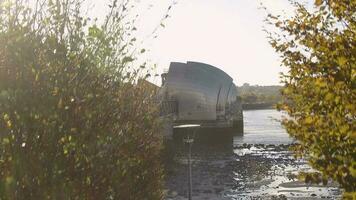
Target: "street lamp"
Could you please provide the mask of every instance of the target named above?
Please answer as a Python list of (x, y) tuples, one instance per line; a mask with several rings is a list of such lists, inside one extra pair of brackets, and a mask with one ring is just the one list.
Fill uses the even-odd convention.
[(191, 165), (191, 148), (194, 141), (194, 128), (199, 127), (201, 126), (198, 124), (184, 124), (182, 125), (175, 126), (172, 128), (179, 129), (185, 128), (190, 129), (192, 129), (192, 132), (188, 131), (187, 135), (183, 138), (183, 142), (188, 145), (188, 200), (192, 200), (192, 184)]

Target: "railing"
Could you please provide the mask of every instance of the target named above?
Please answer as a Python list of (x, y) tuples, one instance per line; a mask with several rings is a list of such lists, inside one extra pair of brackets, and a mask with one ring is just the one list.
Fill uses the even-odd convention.
[(178, 102), (173, 100), (168, 100), (160, 102), (160, 106), (161, 116), (172, 114), (177, 114), (178, 112)]

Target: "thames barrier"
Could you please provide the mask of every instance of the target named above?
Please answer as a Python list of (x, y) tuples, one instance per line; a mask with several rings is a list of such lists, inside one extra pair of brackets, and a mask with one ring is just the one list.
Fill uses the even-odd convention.
[(159, 99), (161, 99), (161, 104), (166, 114), (171, 114), (173, 121), (173, 126), (185, 124), (199, 124), (203, 128), (228, 128), (240, 133), (243, 132), (243, 115), (240, 97), (239, 98), (237, 88), (230, 76), (223, 71), (213, 66), (207, 64), (196, 62), (178, 63), (180, 62), (171, 62), (168, 72), (162, 74), (162, 86), (159, 91)]

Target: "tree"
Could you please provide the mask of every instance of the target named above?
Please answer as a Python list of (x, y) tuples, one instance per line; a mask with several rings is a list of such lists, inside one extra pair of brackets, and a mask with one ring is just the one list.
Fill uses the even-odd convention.
[(134, 5), (129, 1), (121, 1), (113, 0), (110, 5), (110, 11), (102, 24), (97, 24), (81, 14), (82, 1), (67, 0), (37, 1), (35, 5), (30, 5), (21, 0), (0, 1), (0, 199), (162, 199), (162, 173), (160, 159), (161, 141), (159, 113), (157, 107), (152, 101), (152, 92), (147, 87), (136, 84), (138, 79), (145, 77), (148, 65), (138, 65), (137, 57), (145, 50), (134, 51), (136, 38), (131, 37), (136, 28), (132, 22), (130, 8)]
[(296, 15), (290, 18), (285, 18), (268, 14), (267, 21), (279, 30), (278, 32), (269, 31), (270, 44), (281, 56), (283, 65), (288, 68), (288, 72), (283, 75), (284, 88), (282, 94), (285, 101), (278, 107), (287, 112), (291, 118), (282, 120), (284, 125), (291, 136), (298, 140), (298, 144), (294, 149), (298, 156), (306, 158), (312, 167), (320, 173), (306, 174), (306, 181), (310, 180), (327, 182), (329, 178), (338, 182), (345, 192), (345, 197), (353, 197), (355, 200), (356, 182), (356, 135), (355, 124), (356, 71), (356, 1), (344, 0), (316, 0), (314, 8), (310, 11), (303, 5), (297, 2), (292, 2), (296, 9)]

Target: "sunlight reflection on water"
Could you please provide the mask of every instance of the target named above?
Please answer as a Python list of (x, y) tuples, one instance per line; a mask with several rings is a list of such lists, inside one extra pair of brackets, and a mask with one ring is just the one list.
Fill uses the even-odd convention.
[(266, 110), (256, 110), (244, 111), (244, 133), (242, 136), (238, 136), (234, 137), (234, 145), (246, 143), (249, 144), (289, 144), (293, 142), (293, 141), (289, 136), (286, 131), (282, 126), (279, 120), (282, 120), (283, 113), (271, 109)]

